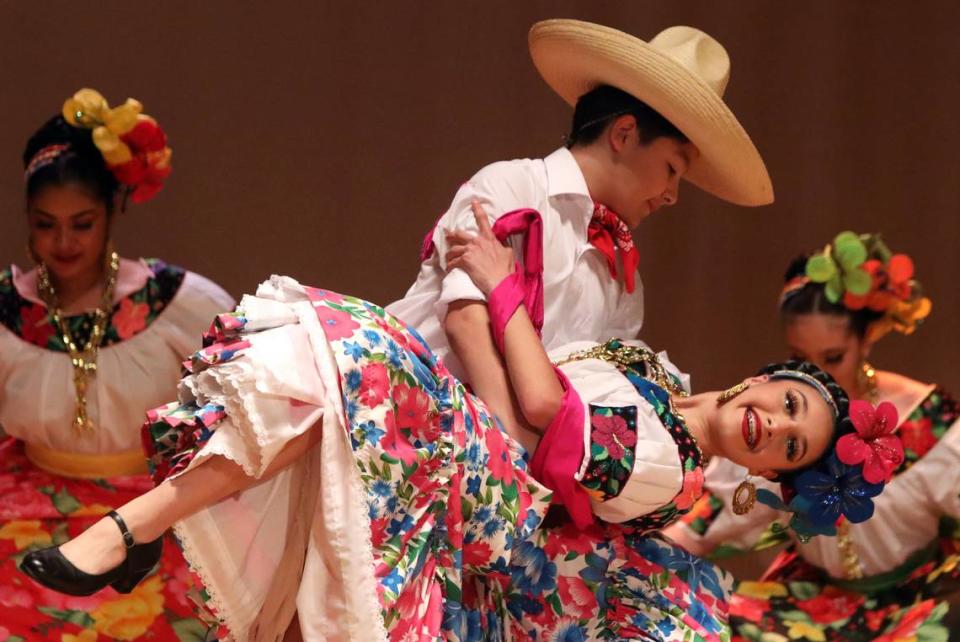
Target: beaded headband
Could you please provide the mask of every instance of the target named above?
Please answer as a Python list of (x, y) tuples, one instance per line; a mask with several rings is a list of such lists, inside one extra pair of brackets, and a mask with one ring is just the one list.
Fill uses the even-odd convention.
[(810, 277), (801, 275), (790, 279), (784, 286), (782, 290), (778, 301), (778, 305), (781, 306), (794, 294), (800, 291), (808, 284), (812, 282)]
[(832, 410), (834, 418), (840, 417), (840, 412), (838, 406), (828, 390), (820, 381), (808, 374), (799, 371), (789, 370), (778, 370), (769, 374), (770, 379), (791, 379), (803, 382), (814, 388), (824, 400)]
[(24, 171), (24, 180), (29, 181), (30, 177), (40, 169), (52, 163), (70, 147), (68, 144), (53, 144), (41, 148), (31, 159)]

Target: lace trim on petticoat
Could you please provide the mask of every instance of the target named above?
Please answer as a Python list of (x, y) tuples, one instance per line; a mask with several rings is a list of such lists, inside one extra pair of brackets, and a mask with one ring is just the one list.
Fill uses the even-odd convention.
[[(183, 530), (182, 522), (178, 522), (173, 525), (172, 529), (179, 542), (183, 556), (193, 572), (199, 577), (208, 596), (207, 602), (210, 609), (229, 631), (227, 642), (231, 642), (239, 639), (234, 632), (240, 630), (240, 626), (232, 609), (227, 607), (220, 597), (219, 589), (204, 565), (198, 561), (202, 556), (196, 551), (190, 539)], [(190, 467), (210, 456), (218, 455), (233, 462), (242, 468), (243, 464), (221, 449), (211, 449), (200, 459), (194, 460)]]
[[(351, 513), (358, 519), (350, 536), (358, 538), (361, 543), (363, 559), (345, 560), (340, 556), (341, 575), (345, 576), (351, 568), (368, 569), (367, 573), (361, 575), (359, 585), (351, 584), (348, 588), (353, 594), (362, 596), (369, 619), (355, 618), (350, 627), (350, 635), (352, 640), (377, 640), (385, 642), (389, 639), (376, 583), (373, 577), (374, 559), (371, 521), (367, 505), (366, 491), (360, 479), (360, 473), (355, 463), (351, 461), (347, 478), (349, 490), (348, 497), (352, 500)], [(317, 367), (323, 381), (339, 381), (339, 368), (312, 304), (291, 306), (305, 328), (315, 355)], [(332, 436), (326, 429), (322, 439), (322, 459), (331, 456), (327, 444), (338, 443), (337, 455), (346, 455), (352, 459), (345, 422)], [(325, 393), (329, 403), (335, 410), (337, 421), (345, 421), (345, 414), (342, 402), (341, 388), (328, 387)], [(321, 492), (325, 494), (329, 488), (321, 474)], [(271, 283), (281, 278), (272, 276)], [(342, 548), (342, 543), (338, 543), (338, 548)]]
[[(212, 454), (221, 454), (239, 465), (247, 476), (258, 478), (264, 467), (257, 447), (262, 447), (263, 441), (256, 426), (262, 422), (259, 415), (245, 399), (248, 393), (242, 386), (242, 381), (247, 378), (252, 370), (249, 364), (237, 361), (225, 363), (186, 378), (181, 383), (181, 402), (189, 401), (192, 395), (199, 407), (211, 403), (223, 406), (226, 414), (232, 421), (236, 429), (236, 433), (244, 444), (245, 455), (242, 459), (222, 453), (205, 452), (206, 446), (198, 452), (196, 457), (186, 469), (192, 468)], [(253, 460), (250, 453), (256, 453), (257, 461)]]

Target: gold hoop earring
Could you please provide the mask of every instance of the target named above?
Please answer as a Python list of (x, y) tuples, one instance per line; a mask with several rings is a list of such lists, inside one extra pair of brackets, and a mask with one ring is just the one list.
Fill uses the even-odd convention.
[(737, 487), (734, 492), (732, 500), (732, 510), (737, 515), (744, 515), (752, 510), (756, 501), (756, 486), (746, 478)]
[(745, 391), (749, 386), (748, 382), (744, 381), (720, 393), (717, 398), (717, 406), (721, 406), (727, 403), (731, 400)]

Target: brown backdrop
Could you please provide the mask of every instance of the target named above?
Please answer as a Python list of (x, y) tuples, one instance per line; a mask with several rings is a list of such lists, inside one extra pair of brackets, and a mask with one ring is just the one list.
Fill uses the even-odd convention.
[(890, 337), (878, 348), (875, 363), (960, 390), (954, 329), (960, 310), (958, 235), (957, 101), (960, 96), (960, 47), (955, 43), (960, 10), (954, 2), (676, 2), (565, 2), (299, 3), (176, 2), (154, 3), (29, 3), (0, 0), (0, 49), (4, 83), (0, 124), (0, 198), (7, 212), (0, 239), (0, 260), (23, 262), (24, 233), (20, 155), (26, 137), (79, 86), (95, 86), (115, 103), (134, 95), (165, 125), (175, 152), (175, 173), (158, 199), (123, 215), (115, 235), (124, 254), (159, 256), (208, 275), (238, 295), (274, 271), (386, 303), (402, 294), (415, 275), (419, 242), (460, 182), (481, 166), (497, 159), (544, 155), (558, 146), (570, 113), (537, 76), (525, 51), (528, 25), (545, 17), (573, 17), (601, 22), (646, 38), (678, 22), (702, 27), (726, 45), (734, 63), (727, 97), (767, 160), (777, 194), (776, 205), (756, 210), (736, 208), (686, 188), (679, 205), (646, 221), (638, 231), (647, 296), (646, 338), (693, 372), (699, 389), (722, 385), (783, 353), (774, 306), (788, 258), (844, 229), (882, 230), (894, 249), (911, 253), (935, 306), (931, 319), (913, 338)]

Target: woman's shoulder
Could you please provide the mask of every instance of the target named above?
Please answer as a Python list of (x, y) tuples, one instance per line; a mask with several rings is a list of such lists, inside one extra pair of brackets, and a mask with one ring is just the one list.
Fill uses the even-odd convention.
[(895, 373), (877, 373), (881, 380), (881, 398), (896, 403), (901, 414), (901, 421), (898, 431), (904, 450), (904, 461), (896, 474), (904, 472), (918, 462), (939, 443), (941, 439), (960, 418), (960, 405), (952, 395), (940, 385), (923, 383)]
[(925, 398), (935, 386), (929, 383), (922, 382), (902, 374), (890, 371), (877, 371), (877, 379), (878, 391), (881, 399), (893, 402), (901, 400), (914, 400), (915, 403)]

